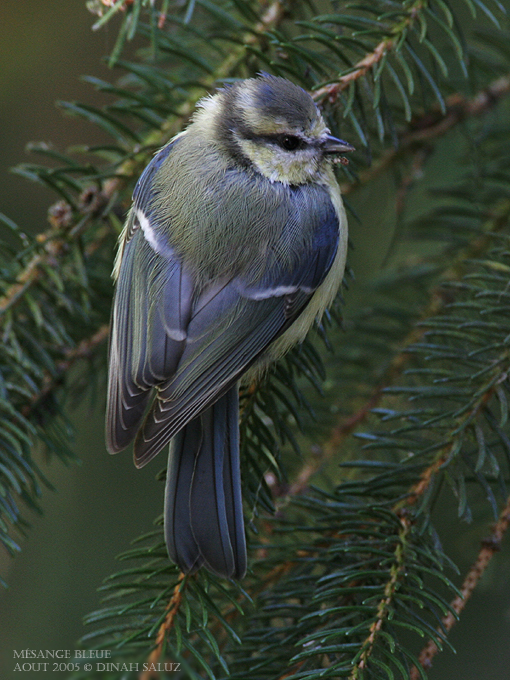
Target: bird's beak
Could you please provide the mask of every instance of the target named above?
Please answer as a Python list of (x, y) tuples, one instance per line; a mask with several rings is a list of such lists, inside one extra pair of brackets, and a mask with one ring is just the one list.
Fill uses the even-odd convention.
[(347, 152), (351, 152), (355, 150), (353, 146), (346, 142), (333, 136), (328, 134), (325, 138), (322, 145), (325, 154), (338, 154)]

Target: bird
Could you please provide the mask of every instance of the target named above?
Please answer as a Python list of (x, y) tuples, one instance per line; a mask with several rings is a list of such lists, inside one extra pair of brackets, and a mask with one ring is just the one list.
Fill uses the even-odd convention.
[(169, 444), (164, 506), (164, 532), (168, 555), (184, 574), (192, 574), (202, 567), (225, 579), (242, 579), (248, 567), (242, 502), (239, 439), (239, 385), (253, 380), (303, 338), (335, 298), (344, 274), (347, 246), (347, 219), (332, 164), (347, 161), (341, 154), (355, 150), (348, 143), (332, 135), (310, 94), (285, 78), (260, 73), (255, 77), (234, 81), (199, 101), (188, 126), (156, 153), (139, 178), (120, 240), (114, 267), (115, 289), (111, 321), (106, 418), (107, 450), (113, 454), (133, 443), (135, 465), (142, 468)]

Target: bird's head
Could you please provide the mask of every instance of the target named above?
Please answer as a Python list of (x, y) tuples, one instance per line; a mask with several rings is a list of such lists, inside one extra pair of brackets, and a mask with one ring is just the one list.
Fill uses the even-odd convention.
[(200, 114), (195, 120), (197, 124), (206, 123), (220, 149), (228, 154), (235, 163), (253, 168), (273, 182), (296, 185), (319, 180), (326, 165), (341, 154), (353, 150), (351, 145), (332, 136), (311, 96), (304, 90), (284, 78), (266, 75), (255, 78), (239, 81), (202, 102)]

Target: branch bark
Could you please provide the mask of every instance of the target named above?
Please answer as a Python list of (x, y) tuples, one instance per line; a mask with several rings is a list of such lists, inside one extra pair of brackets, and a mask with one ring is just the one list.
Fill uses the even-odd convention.
[(397, 160), (401, 158), (410, 150), (430, 143), (445, 135), (457, 125), (469, 118), (479, 116), (493, 109), (499, 101), (510, 93), (510, 73), (495, 80), (472, 98), (468, 98), (458, 93), (453, 94), (446, 99), (446, 110), (443, 114), (438, 107), (411, 121), (410, 126), (399, 139), (398, 145), (389, 149), (369, 168), (360, 174), (356, 182), (341, 185), (342, 194), (347, 195), (359, 187), (363, 186), (386, 170)]
[(339, 93), (346, 89), (350, 84), (365, 76), (369, 72), (376, 67), (386, 54), (396, 48), (403, 33), (409, 29), (420, 15), (423, 8), (427, 3), (427, 0), (418, 0), (410, 6), (405, 17), (393, 29), (390, 35), (382, 39), (377, 45), (372, 52), (368, 53), (359, 61), (355, 65), (349, 72), (344, 74), (335, 82), (327, 85), (319, 89), (313, 94), (317, 101), (327, 97), (333, 103), (337, 98)]
[[(454, 613), (450, 612), (441, 620), (441, 626), (437, 628), (438, 634), (443, 635), (450, 632), (458, 619), (495, 554), (499, 551), (505, 534), (510, 524), (510, 496), (496, 523), (493, 527), (490, 536), (482, 542), (481, 550), (466, 576), (460, 590), (461, 595), (457, 596), (450, 605)], [(434, 658), (440, 649), (431, 639), (422, 650), (419, 656), (419, 663), (425, 671), (430, 670)], [(420, 671), (415, 667), (411, 671), (410, 680), (418, 680), (421, 676)]]
[(166, 609), (167, 613), (164, 620), (159, 629), (156, 637), (155, 646), (147, 660), (147, 670), (140, 674), (140, 680), (150, 680), (154, 678), (159, 678), (159, 673), (151, 668), (157, 666), (162, 653), (166, 636), (173, 627), (175, 618), (179, 610), (182, 600), (185, 581), (185, 574), (181, 572), (174, 588), (172, 596), (167, 605)]

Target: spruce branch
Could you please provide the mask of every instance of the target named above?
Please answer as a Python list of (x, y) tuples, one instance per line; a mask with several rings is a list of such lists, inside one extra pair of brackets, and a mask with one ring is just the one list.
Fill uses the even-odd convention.
[(422, 11), (428, 4), (427, 0), (416, 0), (405, 9), (405, 17), (391, 28), (390, 35), (381, 40), (377, 45), (372, 52), (367, 53), (362, 59), (358, 61), (354, 67), (340, 77), (337, 81), (324, 86), (320, 88), (314, 93), (314, 97), (318, 100), (326, 98), (332, 102), (336, 101), (339, 94), (353, 83), (366, 75), (375, 68), (388, 53), (398, 48), (409, 29), (417, 20), (420, 16)]
[[(501, 385), (506, 381), (510, 364), (510, 355), (505, 341), (500, 351), (488, 356), (482, 384), (477, 390), (473, 385), (473, 395), (467, 393), (468, 403), (449, 418), (447, 427), (440, 435), (441, 443), (431, 445), (428, 454), (429, 463), (394, 506), (393, 511), (409, 532), (414, 524), (416, 512), (423, 512), (423, 508), (412, 510), (416, 506), (421, 506), (436, 478), (458, 456), (462, 446), (468, 441), (471, 431), (476, 432), (480, 447), (484, 446), (481, 422), (493, 398), (501, 393)], [(502, 230), (507, 229), (510, 217), (510, 206), (508, 200), (504, 199), (487, 211), (491, 216), (481, 226), (474, 239), (462, 248), (456, 259), (445, 270), (441, 278), (449, 283), (446, 294), (436, 285), (427, 315), (413, 331), (413, 345), (422, 339), (425, 333), (436, 326), (434, 320), (456, 305), (456, 292), (469, 290), (469, 276), (463, 285), (461, 281), (473, 268), (473, 262), (486, 264), (490, 271), (498, 272), (503, 286), (505, 281), (504, 276), (510, 270), (503, 259), (500, 264), (496, 256), (494, 261), (488, 252), (500, 239), (502, 244), (508, 244), (508, 236), (500, 235)], [(355, 678), (365, 669), (377, 647), (378, 638), (398, 587), (398, 570), (394, 563), (384, 589), (384, 593), (377, 605), (377, 613), (366, 638), (360, 645), (351, 677)], [(310, 560), (318, 557), (317, 553), (301, 550), (299, 556), (292, 558), (272, 571), (272, 577), (287, 579), (288, 574), (297, 567), (301, 559)], [(300, 485), (290, 489), (296, 494), (305, 491), (308, 480), (315, 470), (306, 463), (299, 478)], [(472, 570), (478, 578), (488, 555), (495, 546), (488, 542)], [(305, 677), (304, 661), (300, 661), (281, 677)], [(439, 627), (436, 640), (431, 642), (424, 655), (433, 644), (434, 654), (439, 650), (437, 640), (445, 643), (448, 630)], [(369, 413), (367, 405), (352, 418), (354, 426)], [(452, 611), (443, 621), (453, 617), (461, 599), (457, 599), (450, 607)], [(502, 526), (506, 530), (509, 514), (504, 511), (501, 516)], [(470, 572), (467, 582), (473, 590), (477, 581)], [(409, 354), (397, 354), (397, 360), (407, 363)], [(474, 323), (466, 320), (466, 329)], [(402, 374), (399, 369), (394, 378)], [(376, 396), (383, 396), (383, 390)], [(504, 401), (501, 408), (505, 410)]]
[(376, 640), (392, 608), (394, 596), (399, 586), (399, 582), (406, 568), (406, 551), (408, 538), (412, 528), (412, 519), (404, 512), (400, 512), (398, 516), (401, 524), (395, 549), (395, 559), (390, 569), (389, 578), (384, 589), (384, 597), (378, 602), (375, 620), (370, 626), (369, 634), (362, 644), (353, 662), (353, 669), (348, 680), (358, 680), (363, 677), (363, 672), (373, 651)]
[[(445, 634), (449, 633), (459, 618), (495, 554), (500, 550), (502, 542), (510, 524), (510, 496), (492, 529), (489, 537), (483, 540), (481, 549), (475, 561), (469, 570), (460, 589), (460, 594), (450, 604), (452, 611), (442, 618), (440, 626), (437, 630), (438, 634)], [(434, 658), (439, 651), (438, 646), (432, 639), (427, 644), (422, 650), (418, 659), (422, 667), (426, 671), (430, 669)], [(410, 680), (418, 680), (422, 676), (415, 666), (411, 671)]]
[[(32, 286), (44, 276), (46, 267), (58, 267), (68, 254), (70, 244), (77, 241), (89, 227), (91, 222), (95, 219), (101, 219), (105, 208), (115, 196), (116, 185), (112, 182), (108, 190), (97, 191), (88, 186), (81, 194), (79, 200), (79, 216), (77, 220), (73, 221), (71, 205), (61, 200), (50, 206), (48, 213), (50, 228), (36, 235), (36, 252), (16, 276), (16, 280), (6, 291), (0, 299), (0, 324), (5, 321), (5, 313), (23, 300), (24, 296)], [(88, 254), (92, 254), (101, 244), (105, 239), (105, 231), (100, 229), (96, 233), (96, 238), (88, 244)]]
[[(408, 351), (409, 347), (419, 342), (427, 331), (426, 320), (440, 314), (451, 301), (450, 294), (445, 296), (443, 285), (444, 281), (460, 281), (465, 274), (469, 261), (474, 258), (481, 257), (492, 245), (492, 236), (507, 228), (510, 218), (510, 201), (503, 199), (494, 208), (490, 217), (481, 227), (480, 232), (475, 235), (471, 242), (458, 253), (452, 262), (448, 262), (440, 277), (440, 282), (431, 289), (428, 303), (419, 315), (419, 321), (401, 341), (398, 352), (392, 357), (379, 383), (373, 387), (371, 394), (362, 406), (353, 413), (334, 425), (325, 443), (320, 446), (317, 454), (313, 460), (304, 463), (289, 488), (280, 494), (279, 507), (287, 503), (290, 498), (306, 491), (313, 476), (330, 460), (337, 456), (345, 439), (361, 425), (378, 405), (385, 394), (385, 390), (396, 382), (402, 374), (411, 357)], [(418, 488), (411, 491), (411, 496), (417, 498), (425, 492), (431, 477), (441, 465), (440, 460), (428, 469)]]
[[(186, 580), (186, 575), (181, 572), (179, 576), (172, 595), (166, 607), (167, 614), (156, 635), (155, 646), (148, 657), (147, 662), (149, 667), (158, 663), (162, 654), (166, 637), (173, 628), (175, 618), (179, 610), (183, 597), (183, 592), (185, 588)], [(141, 673), (140, 680), (149, 680), (159, 675), (152, 670), (148, 670)]]
[(107, 341), (109, 333), (109, 325), (103, 324), (91, 337), (83, 339), (76, 347), (64, 351), (65, 358), (56, 363), (55, 370), (51, 372), (45, 370), (39, 390), (33, 393), (29, 402), (22, 409), (22, 413), (24, 417), (28, 417), (33, 409), (49, 394), (62, 383), (64, 377), (68, 372), (79, 360), (90, 358), (96, 350), (100, 347)]
[(472, 99), (459, 93), (452, 94), (446, 100), (446, 106), (444, 112), (436, 105), (422, 115), (412, 120), (409, 126), (398, 139), (398, 144), (390, 148), (366, 170), (360, 173), (357, 179), (353, 182), (341, 184), (342, 195), (347, 195), (355, 190), (360, 186), (364, 186), (389, 168), (411, 151), (417, 148), (428, 145), (450, 132), (454, 127), (470, 118), (476, 118), (491, 111), (500, 101), (510, 94), (510, 74), (498, 78), (482, 89)]
[[(454, 304), (467, 307), (464, 278), (472, 259), (484, 258), (505, 229), (510, 217), (510, 202), (491, 186), (472, 212), (479, 211), (477, 221), (437, 236), (437, 244), (451, 241), (438, 257), (424, 260), (434, 272), (420, 281), (420, 293), (391, 338), (373, 375), (362, 383), (351, 414), (337, 421), (318, 457), (304, 464), (287, 493), (276, 500), (278, 508), (292, 500), (274, 521), (261, 525), (259, 558), (243, 585), (256, 606), (240, 615), (244, 592), (203, 572), (188, 580), (168, 562), (160, 528), (151, 534), (157, 543), (130, 551), (129, 557), (144, 562), (113, 577), (107, 588), (117, 601), (89, 619), (102, 626), (90, 639), (100, 638), (117, 651), (156, 666), (164, 654), (174, 654), (206, 671), (209, 677), (312, 679), (341, 676), (369, 680), (409, 676), (407, 670), (414, 662), (393, 625), (411, 623), (440, 647), (446, 633), (433, 629), (448, 606), (435, 591), (427, 593), (428, 578), (442, 580), (442, 555), (432, 532), (430, 512), (436, 480), (473, 470), (487, 486), (504, 481), (495, 460), (505, 454), (504, 423), (489, 420), (506, 402), (504, 378), (510, 362), (501, 327), (508, 319), (489, 318), (496, 330), (485, 329), (483, 316), (470, 337), (471, 310), (461, 328), (441, 326)], [(136, 72), (136, 64), (125, 65), (132, 78), (115, 106), (149, 125), (152, 131), (119, 143), (118, 163), (95, 175), (95, 188), (51, 209), (51, 229), (21, 258), (0, 303), (5, 329), (10, 318), (32, 321), (29, 304), (20, 311), (17, 305), (35, 289), (34, 295), (47, 296), (52, 281), (43, 288), (45, 267), (69, 265), (68, 252), (77, 242), (88, 272), (100, 261), (103, 286), (108, 260), (100, 246), (119, 226), (113, 207), (153, 152), (183, 128), (200, 97), (223, 79), (248, 76), (267, 63), (272, 73), (290, 75), (310, 89), (331, 117), (337, 115), (334, 99), (368, 145), (379, 135), (375, 164), (344, 187), (344, 196), (369, 183), (382, 171), (393, 169), (399, 174), (395, 195), (397, 215), (436, 142), (464, 121), (484, 116), (489, 129), (492, 109), (510, 93), (508, 66), (486, 73), (483, 83), (504, 72), (472, 98), (460, 93), (446, 97), (458, 84), (442, 69), (441, 40), (434, 42), (436, 13), (449, 15), (449, 5), (422, 0), (409, 0), (390, 10), (387, 3), (354, 7), (350, 14), (336, 16), (325, 15), (308, 22), (284, 23), (314, 12), (308, 2), (296, 9), (287, 3), (196, 2), (215, 33), (222, 17), (235, 28), (219, 37), (220, 46), (204, 74), (186, 66), (166, 82), (171, 105), (145, 104), (154, 92)], [(241, 419), (251, 441), (242, 457), (245, 498), (258, 512), (263, 469), (276, 469), (278, 447), (291, 441), (307, 396), (294, 379), (299, 376), (323, 377), (308, 343), (276, 368), (270, 386), (256, 385), (244, 395)], [(72, 366), (103, 348), (109, 329), (103, 314), (90, 317), (86, 332), (80, 330), (54, 348), (49, 339), (52, 364), (40, 370), (33, 392), (19, 396), (21, 414), (32, 417), (42, 399), (58, 388)], [(360, 472), (331, 491), (309, 490), (311, 478), (323, 464), (337, 456), (347, 435), (354, 433), (375, 409), (381, 417), (381, 431), (367, 433), (366, 441), (387, 455), (358, 463)], [(139, 22), (140, 34), (170, 47), (176, 35), (191, 55), (200, 25), (186, 27), (180, 16), (165, 16), (166, 1), (157, 21), (151, 0), (103, 0), (110, 7), (124, 8), (134, 30), (140, 8), (151, 6), (152, 28)], [(446, 338), (445, 345), (464, 334), (456, 349), (464, 356), (455, 367), (413, 368), (411, 353), (423, 355), (431, 332)], [(445, 417), (429, 394), (441, 391), (451, 409)], [(451, 49), (460, 30), (450, 13), (448, 44)], [(487, 360), (475, 358), (480, 335), (487, 341)], [(503, 255), (492, 263), (494, 272), (510, 272)], [(417, 395), (426, 406), (405, 410), (401, 405)], [(437, 388), (434, 371), (443, 370), (449, 384)], [(72, 190), (78, 195), (91, 180), (83, 175)], [(303, 47), (308, 39), (327, 48), (321, 53)], [(307, 23), (314, 35), (295, 35), (296, 28)], [(150, 75), (162, 72), (157, 62), (143, 66)], [(376, 409), (391, 389), (388, 402), (397, 409)], [(154, 27), (167, 19), (169, 31), (158, 35)], [(72, 292), (76, 297), (89, 291), (75, 284)], [(385, 151), (384, 140), (393, 134), (393, 147)], [(204, 53), (215, 50), (216, 33)], [(463, 62), (463, 46), (452, 60)], [(455, 398), (463, 399), (463, 410), (456, 410)], [(431, 91), (440, 105), (428, 104)], [(165, 91), (155, 86), (156, 101)], [(434, 622), (420, 620), (422, 610)], [(429, 425), (427, 407), (434, 413)], [(331, 83), (331, 73), (342, 75)]]
[[(404, 497), (392, 508), (399, 517), (408, 518), (410, 509), (419, 503), (426, 494), (437, 476), (456, 457), (467, 438), (467, 430), (473, 427), (481, 432), (480, 418), (487, 408), (492, 398), (498, 391), (499, 386), (507, 379), (510, 366), (510, 354), (505, 344), (497, 357), (491, 360), (491, 370), (486, 375), (485, 384), (474, 393), (468, 404), (458, 409), (458, 415), (450, 420), (449, 429), (442, 437), (443, 443), (432, 451), (433, 460), (423, 471)], [(461, 594), (452, 601), (448, 615), (444, 616), (436, 632), (439, 637), (444, 640), (478, 583), (490, 560), (499, 548), (504, 534), (510, 522), (510, 499), (509, 497), (488, 541), (484, 541), (478, 557), (468, 574), (461, 589)], [(374, 647), (375, 636), (382, 626), (384, 618), (382, 613), (371, 627), (370, 633), (362, 648), (362, 653), (357, 669), (361, 670), (366, 663)], [(433, 658), (439, 650), (437, 641), (431, 640), (422, 651), (419, 660), (425, 671), (430, 667)], [(387, 602), (386, 597), (380, 601), (378, 610), (384, 613)], [(411, 676), (411, 680), (418, 680), (419, 672), (415, 667)], [(356, 669), (352, 674), (353, 679), (358, 677)], [(386, 587), (390, 588), (391, 578)]]

